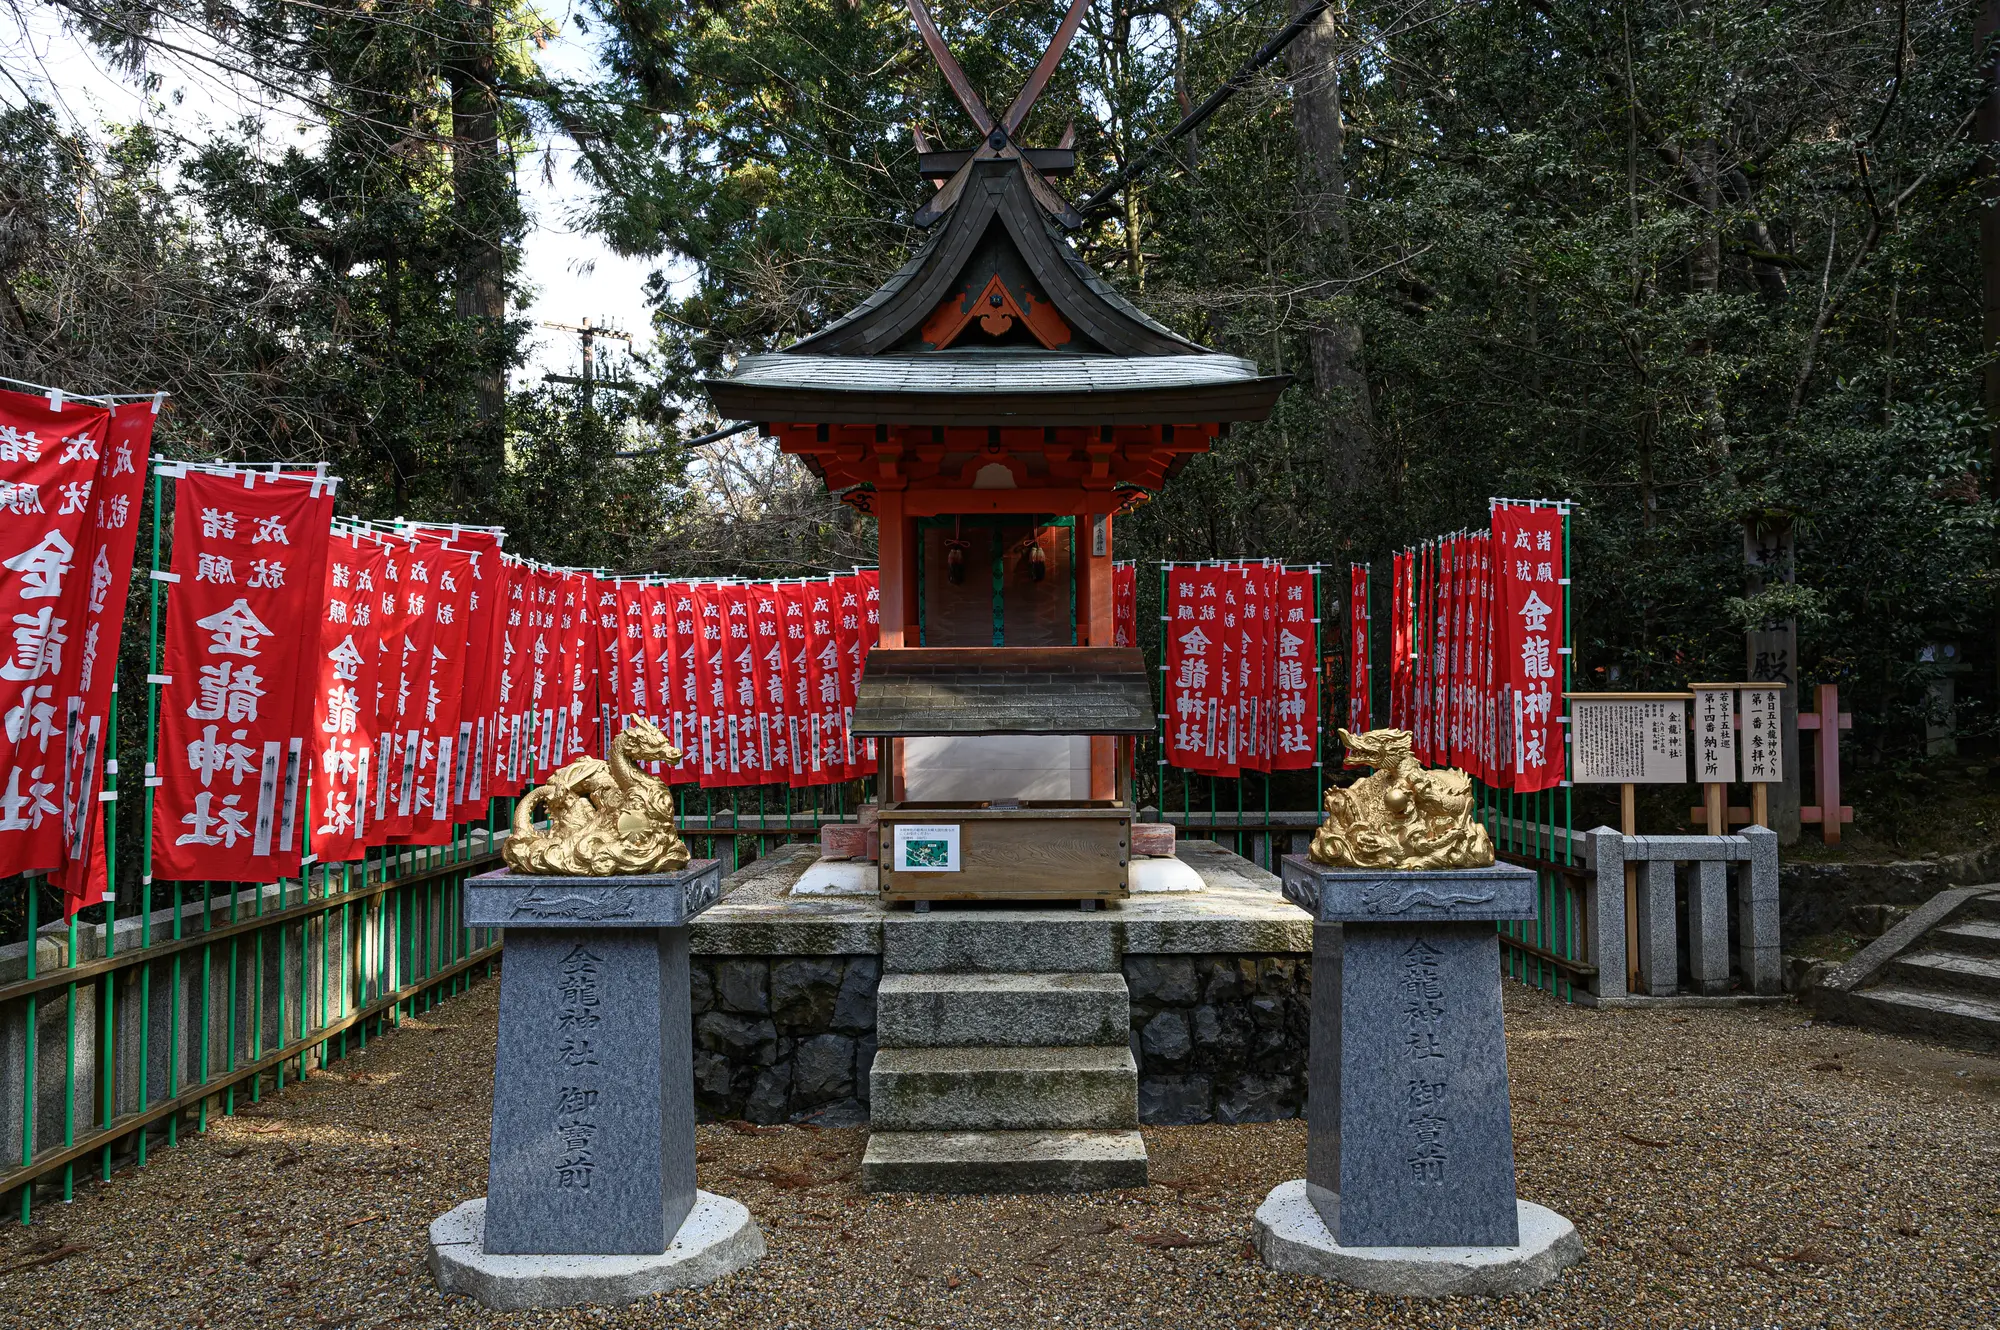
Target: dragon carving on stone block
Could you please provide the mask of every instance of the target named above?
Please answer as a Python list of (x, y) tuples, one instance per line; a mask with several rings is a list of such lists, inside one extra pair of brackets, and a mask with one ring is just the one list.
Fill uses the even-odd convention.
[[(612, 876), (676, 872), (690, 863), (690, 850), (676, 832), (674, 802), (667, 783), (640, 770), (636, 764), (655, 761), (675, 765), (683, 755), (655, 724), (638, 718), (612, 741), (607, 759), (583, 758), (562, 767), (518, 802), (513, 815), (511, 836), (503, 848), (506, 863), (519, 874), (572, 876)], [(546, 829), (535, 826), (538, 818), (547, 818)]]
[(1329, 787), (1324, 800), (1325, 821), (1316, 832), (1309, 851), (1310, 860), (1325, 866), (1404, 870), (1478, 868), (1494, 864), (1494, 850), (1486, 828), (1472, 821), (1473, 799), (1470, 776), (1457, 769), (1426, 770), (1415, 757), (1409, 731), (1381, 728), (1356, 735), (1343, 729), (1338, 734), (1346, 750), (1345, 766), (1375, 769), (1350, 787)]

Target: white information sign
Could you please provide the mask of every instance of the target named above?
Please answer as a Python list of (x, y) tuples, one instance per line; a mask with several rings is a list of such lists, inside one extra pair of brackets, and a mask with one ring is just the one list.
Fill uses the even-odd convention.
[(1733, 686), (1713, 686), (1698, 684), (1692, 686), (1694, 694), (1694, 758), (1695, 780), (1700, 783), (1734, 783), (1737, 779), (1737, 752), (1734, 710), (1735, 690)]
[(1741, 691), (1742, 726), (1742, 780), (1746, 783), (1777, 783), (1783, 780), (1783, 761), (1780, 725), (1783, 687), (1744, 687)]
[(1688, 782), (1687, 717), (1689, 694), (1585, 694), (1569, 693), (1574, 783), (1684, 783)]
[(960, 826), (953, 824), (927, 825), (897, 824), (894, 829), (893, 852), (893, 869), (902, 872), (961, 872), (960, 847)]

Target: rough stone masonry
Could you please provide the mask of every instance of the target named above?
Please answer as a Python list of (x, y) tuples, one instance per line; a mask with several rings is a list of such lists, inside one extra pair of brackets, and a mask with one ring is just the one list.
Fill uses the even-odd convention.
[[(868, 1073), (876, 1051), (875, 996), (881, 980), (881, 912), (872, 900), (790, 898), (788, 888), (817, 856), (813, 846), (782, 847), (731, 877), (723, 903), (696, 924), (691, 970), (696, 1105), (703, 1120), (745, 1119), (765, 1123), (810, 1119), (831, 1125), (867, 1121)], [(1310, 921), (1281, 898), (1276, 877), (1208, 842), (1181, 842), (1181, 857), (1204, 875), (1208, 915), (1148, 917), (1147, 910), (1193, 911), (1186, 899), (1172, 906), (1136, 898), (1116, 911), (1127, 939), (1122, 965), (1131, 995), (1131, 1043), (1139, 1068), (1139, 1115), (1146, 1124), (1263, 1121), (1296, 1116), (1304, 1109), (1311, 1002)], [(1222, 951), (1216, 945), (1269, 947)]]

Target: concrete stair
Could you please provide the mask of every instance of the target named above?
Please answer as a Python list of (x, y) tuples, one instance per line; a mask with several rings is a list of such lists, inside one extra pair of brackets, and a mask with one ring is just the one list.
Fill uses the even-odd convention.
[(1129, 990), (1121, 973), (979, 973), (885, 974), (877, 996), (877, 1035), (882, 1046), (909, 1049), (974, 1045), (1029, 1047), (1125, 1045), (1130, 1024)]
[(1136, 1063), (1130, 1048), (1130, 999), (1112, 926), (1100, 915), (1049, 910), (936, 910), (885, 922), (884, 973), (877, 996), (877, 1051), (870, 1075), (871, 1138), (862, 1167), (863, 1185), (873, 1190), (940, 1192), (1067, 1191), (1146, 1186), (1148, 1157), (1138, 1128)]
[(925, 1131), (1137, 1128), (1137, 1066), (1128, 1044), (1112, 1047), (991, 1047), (879, 1048), (871, 1074), (870, 1126), (890, 1131)]
[(945, 1192), (1060, 1192), (1148, 1186), (1148, 1161), (1143, 1137), (1139, 1131), (1089, 1131), (872, 1132), (864, 1165), (871, 1190)]
[(1943, 891), (1804, 994), (1816, 1013), (1837, 1020), (1898, 1032), (1928, 1035), (1979, 1048), (2000, 1048), (2000, 889), (1984, 886)]

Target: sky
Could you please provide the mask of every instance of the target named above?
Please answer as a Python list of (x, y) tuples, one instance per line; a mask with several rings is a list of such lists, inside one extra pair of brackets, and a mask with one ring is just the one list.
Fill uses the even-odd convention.
[[(70, 119), (89, 127), (144, 119), (193, 138), (252, 113), (263, 113), (273, 134), (295, 133), (301, 118), (263, 89), (196, 60), (170, 57), (152, 67), (160, 86), (148, 92), (109, 67), (93, 49), (65, 31), (48, 8), (28, 7), (26, 32), (14, 27), (9, 7), (0, 10), (0, 102), (18, 104), (26, 93), (49, 102)], [(518, 179), (533, 225), (525, 240), (521, 279), (531, 299), (524, 316), (534, 323), (529, 364), (514, 377), (518, 387), (538, 380), (543, 373), (574, 373), (579, 360), (577, 335), (541, 327), (543, 323), (607, 325), (633, 334), (635, 348), (651, 349), (653, 326), (643, 287), (661, 261), (621, 258), (574, 221), (586, 201), (586, 189), (573, 173), (574, 149), (566, 140), (546, 141), (519, 162)], [(591, 70), (597, 55), (591, 38), (577, 35), (566, 14), (562, 30), (537, 57), (550, 74), (580, 76)], [(542, 153), (554, 155), (550, 172)]]

